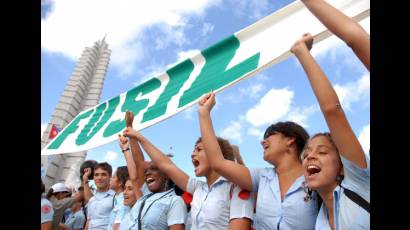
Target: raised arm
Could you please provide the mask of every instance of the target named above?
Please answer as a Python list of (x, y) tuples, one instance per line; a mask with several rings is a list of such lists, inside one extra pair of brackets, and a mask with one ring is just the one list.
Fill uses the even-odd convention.
[(131, 128), (132, 127), (127, 127), (125, 131), (124, 130), (124, 135), (128, 137), (137, 139), (142, 146), (145, 151), (156, 164), (159, 169), (164, 173), (179, 187), (185, 191), (187, 190), (187, 185), (189, 176), (175, 165), (166, 155), (157, 148), (147, 139), (138, 132)]
[(305, 71), (309, 80), (314, 93), (319, 103), (322, 112), (324, 116), (334, 142), (340, 154), (360, 167), (365, 168), (367, 166), (364, 153), (360, 143), (356, 137), (347, 119), (341, 106), (337, 95), (331, 84), (313, 57), (309, 52), (312, 46), (313, 39), (310, 34), (305, 34), (291, 47), (291, 52), (295, 54)]
[(90, 188), (88, 184), (88, 180), (89, 176), (90, 175), (92, 171), (91, 168), (85, 168), (84, 171), (83, 178), (83, 182), (82, 184), (84, 189), (83, 192), (84, 203), (88, 203), (89, 200), (93, 195)]
[[(144, 170), (144, 156), (140, 147), (137, 139), (130, 137), (129, 141), (130, 145), (131, 152), (137, 169), (136, 170), (138, 180), (142, 181), (143, 182), (145, 181)], [(127, 111), (125, 117), (126, 123), (126, 127), (131, 127), (132, 129), (132, 124), (134, 119), (134, 115), (132, 111)]]
[(244, 189), (252, 191), (252, 181), (250, 173), (248, 168), (240, 164), (236, 164), (235, 162), (225, 159), (220, 148), (214, 131), (212, 122), (210, 112), (215, 104), (215, 93), (208, 93), (200, 99), (199, 104), (199, 115), (200, 129), (202, 138), (202, 142), (209, 162), (212, 168), (218, 173), (230, 181)]
[(355, 21), (351, 18), (345, 15), (340, 11), (325, 1), (323, 0), (301, 0), (305, 5), (318, 20), (322, 22), (324, 26), (328, 28), (331, 32), (344, 41), (347, 45), (351, 47), (353, 51), (356, 55), (366, 67), (370, 72), (370, 37), (368, 33)]
[(142, 196), (142, 193), (140, 189), (145, 181), (137, 177), (137, 167), (134, 161), (129, 148), (128, 140), (125, 136), (119, 135), (119, 142), (120, 148), (121, 148), (125, 158), (129, 175), (129, 177), (132, 183), (135, 188), (135, 192), (137, 199)]

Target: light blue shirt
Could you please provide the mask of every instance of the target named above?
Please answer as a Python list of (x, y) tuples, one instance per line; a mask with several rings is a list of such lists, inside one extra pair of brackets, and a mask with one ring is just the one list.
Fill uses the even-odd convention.
[(122, 230), (129, 230), (131, 225), (133, 224), (133, 220), (131, 215), (130, 212), (131, 208), (128, 206), (124, 206), (123, 212), (123, 216), (120, 222), (119, 228), (117, 229)]
[[(343, 186), (344, 187), (354, 192), (370, 203), (370, 161), (366, 155), (367, 168), (363, 169), (359, 167), (352, 162), (341, 156), (344, 172), (344, 178), (342, 182), (342, 187), (338, 186), (334, 189), (333, 194), (334, 220), (335, 230), (355, 230), (370, 229), (370, 214), (364, 209), (358, 205), (345, 195)], [(316, 230), (331, 230), (328, 220), (328, 212), (324, 204), (322, 204), (316, 223)]]
[[(146, 194), (137, 200), (136, 204), (132, 208), (129, 215), (124, 217), (123, 220), (129, 217), (130, 224), (128, 229), (138, 229), (138, 215), (142, 202), (147, 199), (143, 208), (141, 215), (142, 225), (142, 229), (147, 230), (162, 230), (160, 229), (168, 230), (168, 226), (179, 224), (184, 224), (186, 217), (187, 213), (185, 204), (181, 197), (176, 195), (173, 189), (164, 192), (158, 193), (149, 196), (150, 193)], [(122, 225), (122, 221), (120, 225)]]
[(249, 193), (249, 199), (240, 199), (239, 194), (242, 190), (227, 180), (223, 177), (219, 177), (209, 188), (207, 183), (190, 177), (187, 186), (187, 192), (193, 194), (193, 199), (191, 203), (191, 221), (193, 230), (200, 229), (202, 230), (207, 229), (211, 229), (216, 230), (221, 229), (225, 230), (229, 228), (229, 220), (236, 218), (248, 218), (252, 220), (253, 216), (253, 194)]
[(87, 219), (89, 219), (89, 230), (97, 230), (95, 229), (107, 230), (110, 219), (110, 214), (113, 208), (113, 201), (115, 192), (111, 189), (106, 192), (99, 192), (97, 191), (94, 195), (89, 201), (87, 205)]
[(67, 218), (65, 224), (70, 230), (77, 229), (83, 229), (85, 225), (85, 217), (82, 209), (80, 209), (80, 210), (74, 213), (71, 213)]
[(255, 218), (255, 229), (262, 230), (278, 230), (311, 230), (315, 228), (315, 223), (318, 211), (317, 197), (314, 193), (313, 199), (306, 202), (303, 200), (306, 195), (303, 188), (304, 176), (300, 176), (291, 186), (286, 193), (282, 202), (279, 183), (279, 179), (275, 169), (276, 168), (264, 168), (250, 169), (250, 172), (252, 180), (253, 191), (258, 193)]
[(124, 203), (123, 205), (124, 197), (123, 192), (119, 193), (121, 194), (115, 195), (114, 200), (114, 207), (111, 212), (110, 217), (109, 224), (107, 230), (112, 230), (115, 223), (120, 223), (124, 213)]
[(54, 214), (53, 207), (50, 201), (45, 198), (42, 197), (41, 200), (41, 223), (53, 222), (53, 215)]

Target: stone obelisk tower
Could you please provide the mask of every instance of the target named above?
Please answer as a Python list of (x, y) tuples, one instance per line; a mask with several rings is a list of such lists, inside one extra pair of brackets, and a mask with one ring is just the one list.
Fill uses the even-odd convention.
[[(86, 47), (81, 56), (65, 88), (48, 124), (46, 129), (43, 134), (41, 140), (41, 147), (42, 149), (50, 142), (49, 134), (53, 124), (58, 128), (62, 129), (76, 116), (81, 112), (89, 108), (98, 104), (102, 90), (109, 62), (111, 52), (104, 38), (100, 41), (95, 42), (94, 46), (90, 48)], [(80, 166), (86, 157), (86, 151), (48, 156), (41, 156), (41, 163), (44, 170), (45, 168), (45, 175), (43, 181), (47, 189), (57, 182), (62, 182), (69, 186), (75, 187), (80, 185), (79, 174), (79, 170)]]

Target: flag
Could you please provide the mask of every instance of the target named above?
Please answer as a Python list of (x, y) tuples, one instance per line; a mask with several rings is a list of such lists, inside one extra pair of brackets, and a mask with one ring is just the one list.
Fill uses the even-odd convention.
[[(293, 43), (303, 34), (308, 32), (313, 35), (315, 44), (329, 37), (331, 34), (317, 18), (298, 0), (224, 39), (208, 48), (179, 63), (155, 77), (113, 98), (103, 102), (80, 113), (46, 146), (42, 150), (42, 155), (48, 155), (75, 152), (92, 149), (116, 140), (118, 135), (126, 128), (125, 114), (127, 110), (134, 112), (133, 128), (138, 131), (153, 125), (178, 113), (197, 103), (203, 95), (212, 91), (216, 93), (235, 84), (241, 80), (249, 78), (267, 67), (277, 64), (292, 55), (289, 50)], [(348, 16), (357, 21), (360, 21), (370, 16), (370, 0), (357, 0), (353, 1), (337, 0), (329, 0), (328, 2)]]
[(62, 129), (60, 129), (55, 125), (53, 123), (49, 134), (49, 139), (53, 139), (60, 131)]

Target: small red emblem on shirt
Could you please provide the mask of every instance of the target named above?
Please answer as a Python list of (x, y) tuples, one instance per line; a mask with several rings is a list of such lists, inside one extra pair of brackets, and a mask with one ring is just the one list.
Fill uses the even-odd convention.
[(184, 192), (182, 196), (182, 197), (184, 201), (187, 205), (191, 203), (193, 198), (192, 194), (188, 193), (189, 192)]
[(41, 208), (41, 212), (44, 213), (49, 213), (51, 211), (51, 207), (47, 204), (43, 205)]
[(248, 200), (250, 197), (250, 192), (244, 189), (243, 189), (239, 192), (238, 197), (243, 200)]

